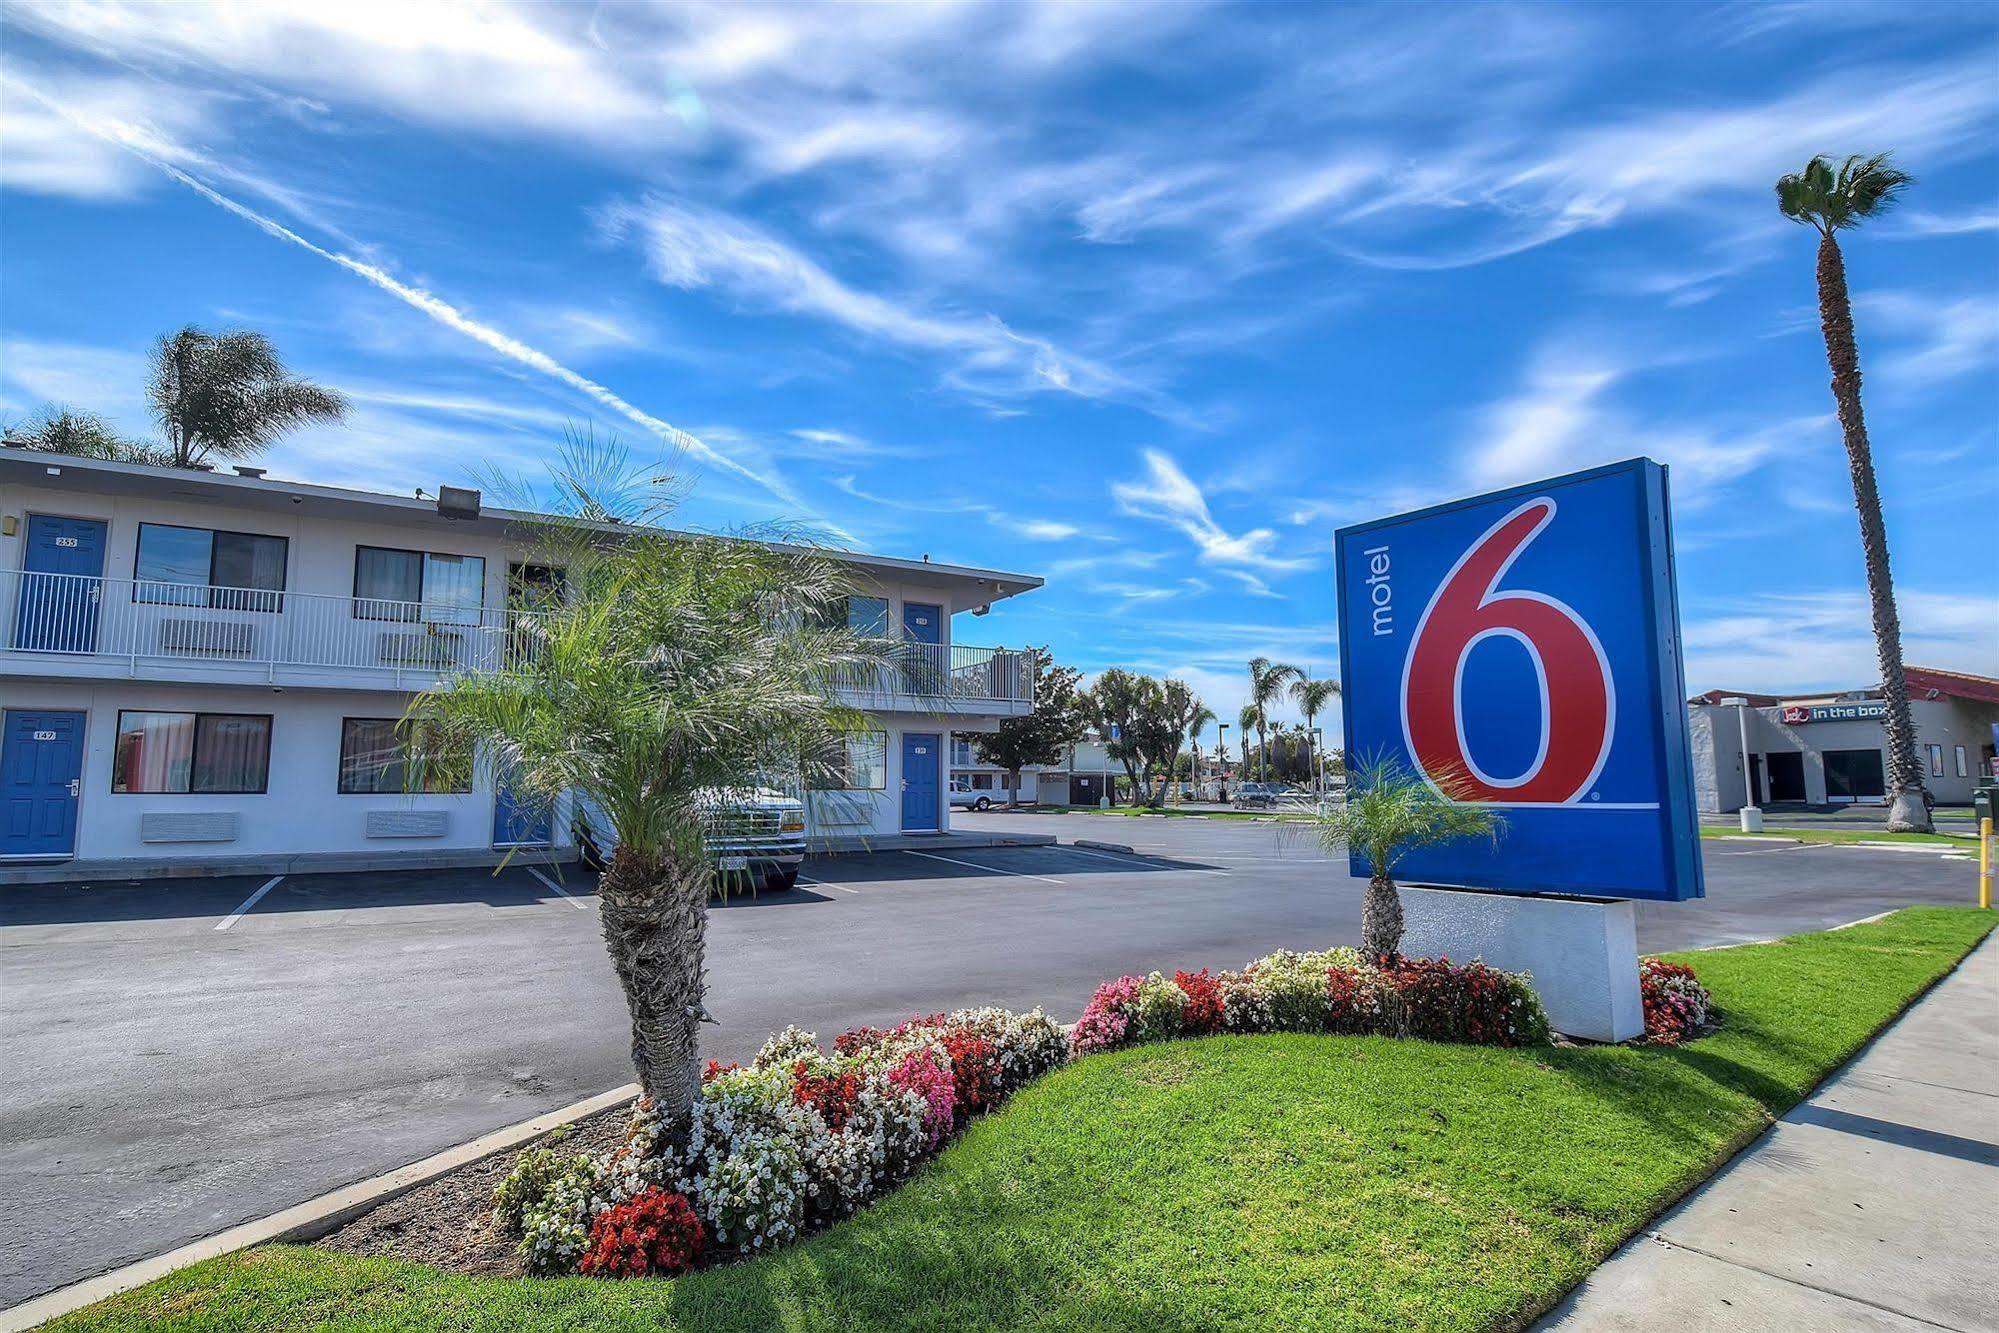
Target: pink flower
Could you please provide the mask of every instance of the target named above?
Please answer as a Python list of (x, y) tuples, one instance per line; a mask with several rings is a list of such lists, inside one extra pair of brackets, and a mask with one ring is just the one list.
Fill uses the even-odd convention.
[(1123, 1044), (1130, 1028), (1137, 995), (1144, 979), (1134, 976), (1124, 976), (1099, 986), (1071, 1033), (1072, 1050), (1079, 1055), (1111, 1050)]
[(916, 1092), (926, 1103), (923, 1124), (929, 1135), (929, 1147), (935, 1150), (952, 1129), (956, 1110), (954, 1076), (947, 1063), (939, 1058), (933, 1050), (927, 1047), (910, 1052), (888, 1075), (889, 1082), (897, 1088)]

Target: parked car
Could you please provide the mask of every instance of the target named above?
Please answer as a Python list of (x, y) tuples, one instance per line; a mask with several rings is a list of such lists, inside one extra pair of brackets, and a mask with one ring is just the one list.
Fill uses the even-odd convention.
[(976, 789), (961, 780), (953, 780), (948, 795), (948, 804), (954, 808), (967, 808), (979, 811), (989, 810), (994, 803), (992, 790), (988, 789)]
[(1294, 803), (1308, 797), (1308, 793), (1291, 784), (1279, 783), (1247, 782), (1237, 786), (1232, 803), (1236, 809), (1271, 809), (1281, 804)]
[[(796, 886), (806, 848), (806, 810), (801, 799), (778, 788), (762, 787), (745, 793), (707, 793), (702, 816), (704, 842), (722, 881), (730, 888), (740, 883), (763, 889), (787, 889)], [(578, 798), (572, 826), (581, 859), (591, 867), (601, 869), (615, 850), (618, 841), (608, 819), (591, 802)]]

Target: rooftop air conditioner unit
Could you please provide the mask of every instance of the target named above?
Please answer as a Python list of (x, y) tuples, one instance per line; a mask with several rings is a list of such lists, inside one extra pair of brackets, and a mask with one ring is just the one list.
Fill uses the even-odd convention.
[(438, 513), (446, 519), (475, 520), (481, 515), (481, 492), (477, 489), (448, 486), (440, 486), (436, 505)]

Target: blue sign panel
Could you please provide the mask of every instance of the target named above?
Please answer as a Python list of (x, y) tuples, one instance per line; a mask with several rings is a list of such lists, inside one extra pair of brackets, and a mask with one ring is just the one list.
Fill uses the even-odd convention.
[(1336, 535), (1345, 744), (1351, 770), (1375, 758), (1391, 758), (1457, 797), (1492, 806), (1505, 824), (1498, 841), (1476, 839), (1411, 851), (1396, 868), (1410, 882), (1621, 898), (1680, 900), (1703, 895), (1680, 654), (1665, 468), (1649, 460), (1634, 460), (1342, 529)]

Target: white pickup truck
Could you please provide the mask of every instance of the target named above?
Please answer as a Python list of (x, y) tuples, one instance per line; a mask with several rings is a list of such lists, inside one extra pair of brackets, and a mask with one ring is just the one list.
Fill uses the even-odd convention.
[[(721, 877), (765, 889), (788, 889), (796, 885), (806, 848), (805, 807), (801, 800), (779, 789), (766, 787), (727, 795), (713, 793), (704, 801), (703, 826), (705, 843)], [(578, 797), (572, 826), (581, 859), (594, 868), (602, 868), (616, 847), (617, 839), (608, 819), (589, 800)]]

